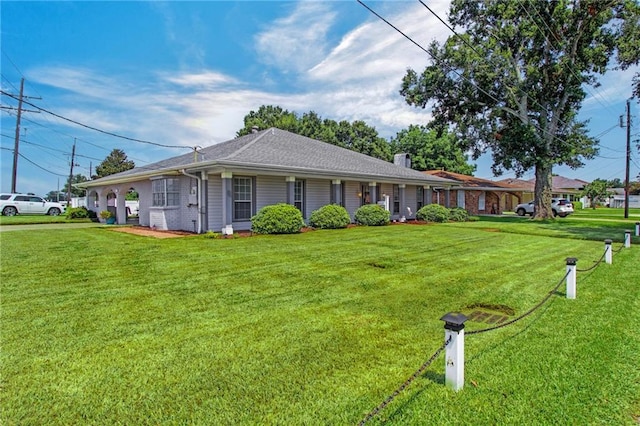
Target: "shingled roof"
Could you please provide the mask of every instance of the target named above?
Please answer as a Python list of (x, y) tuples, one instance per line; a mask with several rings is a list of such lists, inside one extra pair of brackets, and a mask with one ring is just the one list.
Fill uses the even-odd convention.
[(171, 158), (92, 181), (86, 182), (82, 185), (88, 187), (136, 180), (157, 175), (173, 173), (183, 170), (191, 172), (202, 170), (219, 170), (240, 168), (246, 170), (293, 173), (331, 178), (349, 178), (361, 180), (411, 182), (418, 184), (456, 184), (456, 182), (436, 176), (429, 176), (417, 171), (330, 144), (275, 128), (262, 131), (210, 146), (198, 151), (196, 155), (189, 153)]
[(527, 190), (527, 185), (508, 184), (501, 181), (499, 182), (467, 175), (457, 173), (443, 170), (430, 170), (428, 171), (422, 172), (431, 176), (436, 176), (453, 180), (459, 183), (461, 189), (476, 189), (502, 191), (520, 191)]

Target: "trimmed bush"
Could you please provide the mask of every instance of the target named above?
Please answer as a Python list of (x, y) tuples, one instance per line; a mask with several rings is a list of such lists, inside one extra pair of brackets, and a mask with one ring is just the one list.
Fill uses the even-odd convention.
[(88, 208), (84, 207), (70, 208), (66, 209), (65, 217), (68, 219), (78, 219), (89, 218), (93, 219), (97, 217), (96, 213), (87, 209)]
[(263, 207), (256, 215), (251, 218), (253, 232), (261, 234), (287, 234), (298, 233), (305, 225), (301, 212), (294, 206), (289, 204), (281, 203)]
[(449, 210), (445, 207), (438, 204), (430, 204), (421, 208), (416, 214), (416, 219), (431, 222), (444, 222), (448, 221), (449, 217)]
[(571, 202), (573, 207), (574, 211), (582, 210), (583, 208), (583, 203), (580, 201), (573, 201)]
[(469, 216), (468, 212), (464, 209), (460, 207), (456, 207), (454, 208), (450, 208), (449, 211), (449, 219), (450, 221), (459, 222), (463, 222), (468, 221), (469, 217)]
[(321, 229), (335, 229), (347, 227), (351, 221), (351, 219), (347, 211), (344, 207), (334, 204), (328, 204), (312, 212), (309, 219), (310, 226)]
[(355, 219), (356, 223), (363, 225), (372, 226), (381, 226), (386, 225), (390, 223), (390, 212), (386, 210), (382, 207), (376, 204), (368, 204), (362, 206), (356, 210), (355, 215)]

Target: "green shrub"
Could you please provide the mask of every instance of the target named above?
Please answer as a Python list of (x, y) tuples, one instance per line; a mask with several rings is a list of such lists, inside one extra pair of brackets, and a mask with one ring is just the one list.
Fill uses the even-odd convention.
[(355, 215), (355, 222), (362, 225), (373, 226), (381, 226), (386, 225), (390, 223), (390, 212), (386, 210), (382, 207), (376, 204), (368, 204), (362, 206), (356, 210)]
[(209, 230), (207, 232), (203, 234), (204, 238), (209, 239), (218, 239), (222, 237), (222, 234), (214, 232), (215, 231)]
[(309, 219), (310, 226), (321, 229), (335, 229), (347, 227), (351, 221), (349, 214), (344, 207), (334, 204), (328, 204), (312, 212)]
[(464, 209), (460, 207), (449, 208), (449, 219), (450, 221), (459, 222), (464, 222), (469, 220), (469, 216), (468, 212)]
[(429, 222), (444, 222), (448, 221), (449, 217), (449, 210), (445, 207), (438, 204), (430, 204), (421, 208), (416, 214), (416, 218), (419, 220), (423, 220)]
[(582, 210), (583, 208), (583, 203), (580, 201), (573, 201), (570, 203), (572, 203), (574, 211)]
[(256, 215), (251, 218), (253, 232), (261, 234), (285, 234), (298, 233), (305, 225), (301, 212), (295, 206), (288, 204), (280, 203), (263, 207)]
[(83, 206), (84, 207), (68, 208), (66, 209), (65, 216), (67, 219), (71, 219), (96, 218), (97, 216), (95, 212), (90, 210)]

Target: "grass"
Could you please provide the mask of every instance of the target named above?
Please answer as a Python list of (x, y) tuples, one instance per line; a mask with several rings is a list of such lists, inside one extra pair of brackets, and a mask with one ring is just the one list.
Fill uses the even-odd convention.
[[(603, 252), (600, 221), (586, 224), (596, 241), (575, 238), (577, 230), (559, 228), (523, 220), (422, 226), (392, 226), (222, 240), (194, 237), (160, 240), (112, 232), (105, 228), (1, 233), (1, 419), (4, 424), (355, 424), (392, 392), (441, 345), (444, 334), (440, 317), (448, 311), (466, 311), (471, 303), (506, 304), (520, 314), (538, 302), (564, 276), (564, 258), (578, 256), (580, 269), (591, 265)], [(639, 330), (638, 249), (635, 245), (614, 255), (614, 262), (578, 276), (578, 299), (566, 300), (561, 293), (533, 315), (507, 328), (466, 338), (466, 389), (455, 394), (443, 386), (443, 356), (370, 423), (407, 424), (523, 424), (594, 423), (631, 424), (640, 413)], [(469, 322), (468, 331), (487, 325)], [(46, 250), (37, 250), (43, 240), (50, 241)]]
[(91, 222), (91, 219), (67, 219), (64, 214), (58, 216), (40, 215), (26, 215), (6, 216), (0, 215), (0, 226), (11, 225), (38, 224), (61, 223), (80, 223)]

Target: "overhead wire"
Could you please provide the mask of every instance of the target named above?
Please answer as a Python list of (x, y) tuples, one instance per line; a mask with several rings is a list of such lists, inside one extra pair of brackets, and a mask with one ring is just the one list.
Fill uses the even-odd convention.
[[(114, 137), (134, 142), (152, 145), (160, 147), (169, 148), (188, 149), (192, 149), (192, 147), (177, 145), (168, 145), (121, 135), (91, 126), (55, 113), (47, 109), (43, 108), (23, 99), (23, 103), (53, 116), (72, 123), (85, 128)], [(2, 90), (0, 92), (1, 93), (14, 99), (18, 99), (19, 98)]]
[[(553, 42), (551, 42), (545, 33), (536, 22), (533, 16), (529, 13), (529, 10), (525, 7), (526, 1), (520, 1), (519, 4), (522, 10), (524, 10), (531, 20), (534, 26), (538, 29), (540, 33), (551, 46), (553, 46)], [(549, 32), (560, 46), (562, 43), (558, 38), (556, 34), (551, 29), (546, 21), (540, 14), (537, 8), (534, 7), (533, 9), (536, 14), (540, 19)], [(596, 100), (602, 106), (614, 114), (616, 114), (611, 108), (611, 104), (606, 105), (601, 101), (599, 96), (592, 92), (589, 86), (583, 86)], [(576, 74), (575, 70), (571, 67), (566, 67), (573, 75), (575, 77), (579, 80), (580, 76)]]

